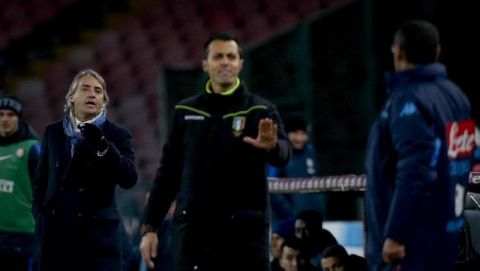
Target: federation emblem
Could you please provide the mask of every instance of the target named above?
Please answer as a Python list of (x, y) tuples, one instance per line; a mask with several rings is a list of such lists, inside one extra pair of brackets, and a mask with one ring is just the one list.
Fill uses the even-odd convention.
[(245, 127), (246, 118), (243, 116), (237, 116), (233, 118), (232, 125), (232, 132), (235, 137), (239, 137), (243, 132), (243, 130)]

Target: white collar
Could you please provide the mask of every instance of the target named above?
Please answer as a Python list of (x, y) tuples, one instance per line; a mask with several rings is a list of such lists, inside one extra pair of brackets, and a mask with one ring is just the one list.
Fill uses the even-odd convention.
[(92, 123), (96, 120), (102, 115), (101, 112), (96, 116), (93, 118), (89, 120), (83, 122), (76, 118), (73, 114), (73, 112), (70, 112), (72, 118), (74, 123), (74, 128), (76, 133), (80, 133), (81, 132), (79, 128), (78, 127), (79, 125), (82, 126), (86, 123)]

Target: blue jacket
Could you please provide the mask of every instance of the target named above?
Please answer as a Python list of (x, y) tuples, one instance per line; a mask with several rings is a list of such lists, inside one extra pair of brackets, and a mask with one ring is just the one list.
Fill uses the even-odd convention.
[[(277, 193), (270, 194), (270, 199), (272, 214), (272, 224), (274, 225), (283, 219), (293, 216), (295, 216), (300, 212), (307, 209), (313, 209), (325, 214), (326, 210), (326, 200), (324, 194), (314, 193), (293, 193), (289, 194)], [(291, 159), (287, 165), (283, 168), (279, 168), (269, 165), (268, 170), (268, 177), (291, 178), (306, 178), (318, 176), (320, 172), (317, 154), (314, 147), (311, 143), (307, 143), (303, 150), (293, 150)]]
[[(388, 237), (406, 245), (407, 256), (402, 262), (402, 270), (443, 270), (453, 264), (456, 254), (456, 246), (459, 232), (463, 224), (462, 216), (464, 199), (474, 148), (474, 136), (475, 124), (471, 116), (469, 102), (456, 85), (447, 79), (445, 67), (437, 62), (410, 70), (386, 75), (389, 92), (389, 98), (378, 119), (371, 129), (366, 156), (367, 186), (365, 197), (366, 231), (366, 254), (370, 270), (379, 270), (382, 265), (382, 250), (384, 239)], [(428, 258), (433, 255), (442, 260), (434, 261)], [(444, 265), (437, 269), (428, 264)]]

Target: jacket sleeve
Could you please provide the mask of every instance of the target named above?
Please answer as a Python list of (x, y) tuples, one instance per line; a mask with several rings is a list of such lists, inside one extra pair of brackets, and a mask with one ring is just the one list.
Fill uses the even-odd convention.
[(395, 188), (386, 223), (385, 236), (404, 244), (408, 234), (415, 225), (415, 213), (420, 206), (424, 194), (428, 192), (437, 177), (435, 168), (437, 164), (440, 153), (441, 145), (441, 141), (435, 134), (434, 128), (431, 122), (431, 115), (412, 97), (404, 96), (400, 96), (392, 100), (392, 107), (390, 111), (390, 129), (392, 137), (392, 142), (398, 155), (398, 162), (396, 166)]
[(107, 168), (112, 168), (115, 175), (114, 179), (116, 180), (118, 185), (123, 188), (129, 188), (134, 186), (137, 180), (137, 174), (135, 166), (135, 157), (133, 147), (131, 134), (128, 130), (120, 129), (118, 133), (118, 136), (114, 142), (110, 142), (109, 149), (105, 155), (105, 160), (112, 166)]
[(48, 134), (49, 128), (47, 127), (44, 134), (37, 165), (32, 182), (33, 199), (32, 206), (32, 213), (36, 221), (41, 211), (41, 208), (44, 202), (47, 187), (48, 175), (48, 166), (49, 161), (48, 154)]
[(38, 165), (40, 153), (41, 144), (38, 142), (33, 145), (32, 146), (29, 153), (28, 165), (30, 178), (32, 181), (35, 175), (35, 172)]
[(287, 165), (291, 156), (292, 149), (291, 144), (288, 139), (286, 134), (278, 112), (275, 106), (272, 111), (269, 113), (269, 117), (278, 125), (277, 140), (277, 144), (275, 148), (268, 153), (267, 159), (270, 164), (276, 167), (280, 167), (281, 168)]
[(183, 163), (183, 151), (181, 121), (181, 114), (176, 110), (174, 114), (173, 126), (170, 131), (166, 142), (163, 147), (161, 160), (157, 171), (144, 213), (143, 223), (155, 229), (159, 229), (166, 214), (179, 189), (180, 182)]

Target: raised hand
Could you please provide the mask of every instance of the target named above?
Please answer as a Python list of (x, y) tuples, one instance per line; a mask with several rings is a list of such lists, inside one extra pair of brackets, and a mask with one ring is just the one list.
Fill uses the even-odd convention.
[(247, 137), (243, 137), (243, 141), (257, 148), (266, 150), (267, 151), (273, 150), (276, 146), (277, 142), (277, 134), (278, 128), (277, 124), (274, 124), (272, 119), (269, 118), (265, 118), (260, 120), (258, 129), (258, 133), (257, 138)]

